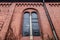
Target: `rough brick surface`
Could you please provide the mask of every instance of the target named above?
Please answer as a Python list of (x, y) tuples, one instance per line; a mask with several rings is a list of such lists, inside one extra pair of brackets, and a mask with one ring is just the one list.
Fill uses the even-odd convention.
[[(19, 2), (13, 3), (7, 3), (1, 2), (0, 5), (0, 40), (30, 40), (30, 39), (27, 35), (27, 37), (22, 36), (22, 30), (23, 18), (24, 12), (29, 11), (27, 12), (32, 12), (33, 11), (37, 12), (39, 24), (40, 26), (39, 25), (40, 28), (41, 36), (37, 36), (39, 37), (35, 36), (34, 35), (33, 40), (44, 40), (42, 39), (47, 40), (54, 40), (53, 34), (49, 23), (48, 19), (46, 15), (46, 13), (43, 6), (43, 3), (39, 2), (41, 3), (37, 2), (32, 2), (34, 3), (30, 2), (21, 2), (17, 3)], [(60, 40), (60, 3), (56, 3), (58, 2), (54, 3), (45, 3), (48, 10), (50, 16), (52, 20), (52, 22), (54, 26), (56, 32), (59, 40)]]

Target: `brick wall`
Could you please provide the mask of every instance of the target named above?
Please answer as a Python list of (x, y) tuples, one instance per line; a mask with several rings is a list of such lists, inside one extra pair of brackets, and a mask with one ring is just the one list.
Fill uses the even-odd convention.
[[(43, 3), (39, 2), (41, 3), (37, 2), (32, 2), (34, 3), (30, 2), (18, 2), (12, 3), (6, 2), (8, 3), (1, 2), (0, 5), (0, 40), (30, 40), (30, 37), (29, 36), (25, 37), (22, 36), (22, 29), (23, 19), (23, 15), (25, 11), (31, 11), (31, 10), (35, 11), (35, 10), (39, 12), (37, 13), (38, 15), (39, 20), (38, 18), (40, 27), (41, 36), (37, 36), (39, 37), (35, 36), (33, 38), (34, 40), (38, 40), (36, 39), (41, 40), (54, 40), (53, 32), (52, 32), (50, 24), (46, 15), (45, 9), (44, 8)], [(59, 19), (60, 21), (60, 15), (59, 17), (60, 12), (59, 9), (60, 11), (60, 3), (55, 2), (57, 3), (52, 2), (54, 3), (49, 2), (51, 3), (45, 3), (50, 16), (55, 29), (58, 39), (60, 40), (60, 28), (59, 30), (60, 26), (59, 28), (60, 24), (59, 26), (60, 22)]]

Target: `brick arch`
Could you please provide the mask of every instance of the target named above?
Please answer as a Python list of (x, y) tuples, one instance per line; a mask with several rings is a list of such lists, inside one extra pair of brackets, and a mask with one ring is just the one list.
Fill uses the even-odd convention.
[[(23, 15), (21, 16), (23, 16), (25, 11), (26, 12), (30, 12), (25, 10), (35, 10), (30, 13), (35, 12), (36, 12), (38, 16), (39, 19), (39, 13), (38, 9), (34, 8), (25, 8), (22, 12)], [(23, 17), (22, 17), (22, 18), (23, 18)]]
[[(26, 12), (26, 10), (33, 10), (38, 13), (39, 13), (37, 9), (33, 8), (27, 8), (23, 10), (23, 13)], [(28, 12), (30, 11), (27, 11)]]

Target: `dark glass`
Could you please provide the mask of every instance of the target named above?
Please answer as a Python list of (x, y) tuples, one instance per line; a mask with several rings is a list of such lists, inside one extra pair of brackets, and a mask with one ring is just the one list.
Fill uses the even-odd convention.
[(28, 12), (24, 14), (24, 18), (23, 25), (23, 36), (29, 36), (30, 34), (30, 17)]
[(35, 12), (33, 13), (32, 14), (32, 30), (33, 36), (40, 36), (40, 34), (38, 22), (38, 18), (36, 12)]

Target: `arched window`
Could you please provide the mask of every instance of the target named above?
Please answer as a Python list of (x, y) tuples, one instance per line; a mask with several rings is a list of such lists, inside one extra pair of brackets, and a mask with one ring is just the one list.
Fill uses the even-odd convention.
[(40, 34), (39, 28), (38, 21), (37, 13), (36, 12), (32, 12), (32, 30), (33, 36), (39, 36)]
[(24, 14), (23, 25), (23, 36), (29, 36), (30, 35), (30, 31), (29, 33), (30, 29), (29, 31), (30, 27), (30, 23), (29, 12), (25, 12)]
[[(38, 23), (38, 17), (36, 12), (28, 13), (30, 12), (26, 12), (24, 13), (23, 24), (23, 36), (32, 36), (30, 35), (35, 36), (40, 36), (40, 31)], [(32, 29), (32, 30), (31, 31), (31, 29)]]

